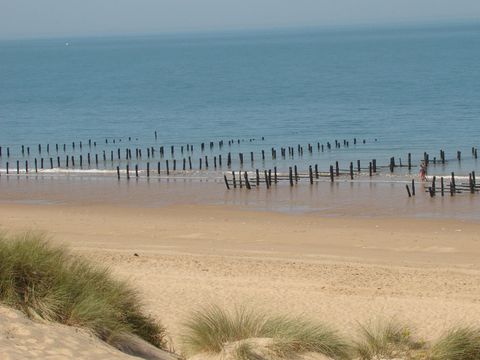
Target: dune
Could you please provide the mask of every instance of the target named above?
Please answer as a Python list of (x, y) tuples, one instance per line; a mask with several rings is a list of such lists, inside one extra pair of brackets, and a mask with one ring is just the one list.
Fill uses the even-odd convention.
[(114, 359), (119, 360), (138, 359), (138, 357), (130, 356), (108, 345), (100, 340), (92, 334), (82, 329), (52, 323), (48, 323), (30, 320), (25, 315), (18, 311), (2, 306), (0, 306), (0, 358), (5, 360), (30, 359), (34, 358), (43, 359), (72, 359), (105, 360)]

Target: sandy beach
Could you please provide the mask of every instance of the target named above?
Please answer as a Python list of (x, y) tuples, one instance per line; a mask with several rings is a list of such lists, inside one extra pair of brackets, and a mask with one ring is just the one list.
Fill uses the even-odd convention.
[(380, 316), (394, 317), (411, 322), (427, 340), (434, 337), (451, 325), (476, 321), (480, 306), (479, 223), (456, 220), (426, 220), (402, 218), (364, 218), (344, 217), (326, 218), (311, 214), (284, 214), (237, 209), (223, 206), (185, 205), (150, 209), (109, 205), (41, 205), (1, 204), (0, 209), (0, 224), (3, 231), (40, 230), (47, 232), (54, 242), (65, 242), (76, 252), (110, 267), (116, 276), (130, 281), (141, 293), (148, 311), (163, 321), (171, 334), (173, 347), (177, 348), (182, 322), (191, 310), (213, 303), (228, 307), (245, 304), (280, 313), (303, 314), (334, 324), (343, 331), (351, 331), (360, 322)]

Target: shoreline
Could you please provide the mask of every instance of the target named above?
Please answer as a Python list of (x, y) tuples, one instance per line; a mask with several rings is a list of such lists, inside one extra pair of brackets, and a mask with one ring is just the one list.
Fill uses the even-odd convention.
[(249, 190), (240, 188), (227, 190), (222, 182), (215, 180), (196, 181), (181, 179), (133, 179), (129, 181), (119, 181), (108, 178), (85, 178), (79, 177), (53, 178), (21, 177), (0, 177), (0, 204), (48, 205), (85, 206), (108, 205), (132, 208), (153, 208), (162, 209), (173, 206), (188, 206), (192, 204), (200, 206), (224, 206), (245, 211), (257, 211), (269, 213), (310, 215), (328, 218), (347, 218), (352, 217), (364, 219), (386, 218), (427, 219), (446, 221), (450, 219), (480, 222), (480, 204), (477, 200), (477, 195), (466, 193), (455, 196), (448, 195), (431, 197), (426, 193), (429, 183), (417, 183), (417, 196), (409, 198), (405, 189), (406, 182), (385, 182), (353, 181), (319, 182), (311, 185), (305, 180), (292, 187), (287, 184), (279, 184), (267, 189), (262, 187)]

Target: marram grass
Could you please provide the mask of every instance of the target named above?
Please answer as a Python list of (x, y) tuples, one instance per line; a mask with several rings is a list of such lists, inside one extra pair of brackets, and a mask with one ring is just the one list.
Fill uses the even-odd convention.
[(41, 233), (27, 233), (11, 236), (0, 234), (0, 302), (20, 310), (32, 317), (38, 317), (63, 324), (87, 328), (105, 341), (113, 343), (118, 335), (128, 334), (137, 336), (160, 348), (165, 347), (165, 329), (156, 321), (141, 311), (141, 303), (137, 294), (126, 282), (115, 280), (106, 268), (96, 265), (80, 257), (73, 256), (65, 247), (51, 245)]
[[(226, 311), (217, 306), (211, 306), (194, 312), (186, 323), (183, 339), (184, 352), (189, 356), (204, 353), (220, 353), (231, 344), (240, 342), (235, 351), (235, 356), (238, 360), (251, 359), (289, 359), (301, 354), (309, 352), (319, 353), (335, 359), (345, 359), (349, 358), (350, 347), (348, 342), (335, 331), (323, 324), (314, 322), (301, 318), (277, 316), (270, 316), (264, 313), (244, 308), (238, 308), (231, 312)], [(269, 356), (260, 356), (252, 348), (255, 341), (247, 342), (256, 339), (270, 339), (266, 348)]]
[(354, 344), (354, 357), (363, 360), (390, 359), (414, 359), (421, 358), (421, 355), (424, 351), (425, 343), (414, 338), (410, 327), (393, 319), (378, 319), (365, 325), (359, 325), (358, 337)]
[(428, 360), (480, 360), (480, 329), (478, 328), (467, 326), (462, 327), (456, 327), (449, 330), (432, 346)]

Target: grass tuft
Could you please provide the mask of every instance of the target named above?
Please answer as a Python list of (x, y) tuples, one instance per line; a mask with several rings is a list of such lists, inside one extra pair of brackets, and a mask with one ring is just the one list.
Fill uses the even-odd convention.
[(472, 327), (457, 327), (451, 329), (442, 336), (431, 348), (429, 360), (476, 360), (480, 359), (480, 329)]
[(420, 353), (424, 346), (424, 343), (414, 339), (411, 332), (411, 328), (394, 320), (377, 320), (366, 325), (360, 325), (359, 332), (359, 338), (354, 344), (354, 352), (357, 358), (363, 360), (389, 359), (398, 358), (407, 358), (405, 359), (415, 358), (415, 353)]
[(152, 318), (142, 312), (139, 298), (134, 290), (125, 282), (113, 279), (108, 269), (93, 264), (85, 259), (71, 255), (65, 247), (51, 245), (41, 233), (26, 233), (21, 235), (11, 236), (0, 234), (0, 301), (22, 311), (30, 317), (38, 317), (68, 325), (83, 327), (91, 330), (104, 341), (113, 342), (118, 335), (127, 334), (135, 335), (160, 348), (165, 347), (165, 329)]
[(271, 358), (285, 359), (307, 352), (313, 352), (323, 354), (335, 359), (341, 359), (348, 358), (350, 346), (337, 332), (322, 324), (318, 324), (301, 318), (270, 316), (266, 314), (243, 308), (238, 308), (232, 312), (228, 312), (217, 306), (211, 306), (193, 313), (185, 325), (186, 330), (183, 339), (184, 350), (187, 355), (193, 355), (203, 353), (221, 353), (232, 343), (239, 342), (234, 355), (238, 360), (260, 358), (257, 351), (251, 347), (258, 346), (254, 339), (269, 339), (268, 345), (264, 345)]

